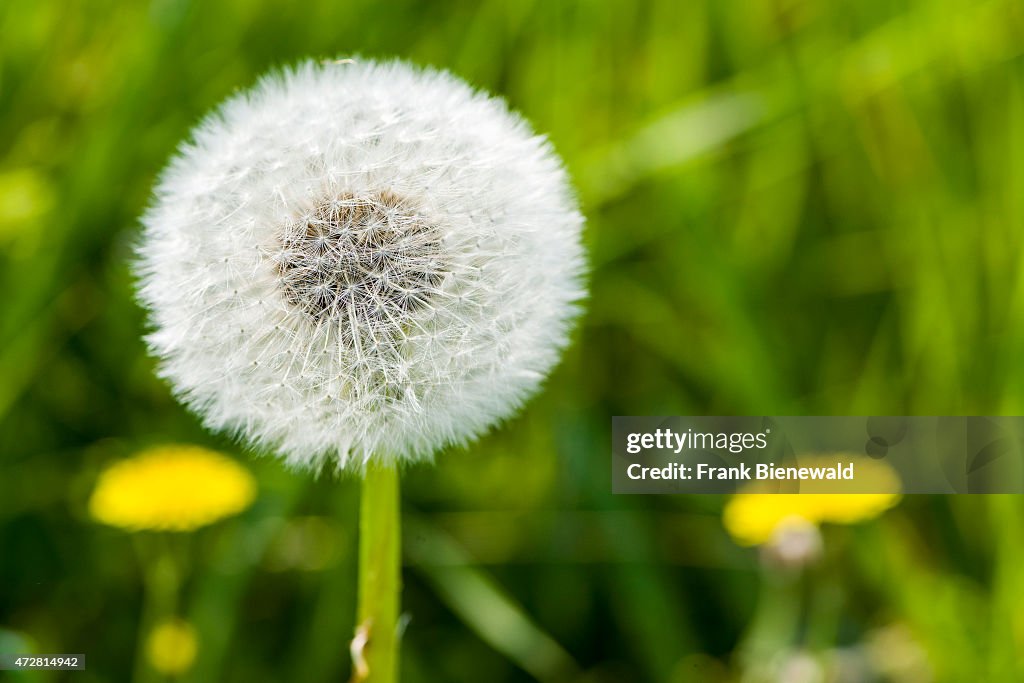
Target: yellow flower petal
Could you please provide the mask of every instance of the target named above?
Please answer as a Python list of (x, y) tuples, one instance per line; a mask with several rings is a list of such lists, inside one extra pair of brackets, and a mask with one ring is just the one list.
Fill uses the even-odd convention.
[(202, 447), (186, 445), (171, 445), (152, 448), (111, 466), (100, 475), (89, 504), (90, 513), (98, 521), (129, 530), (189, 531), (242, 511), (250, 505), (255, 496), (255, 480), (247, 470), (229, 458)]
[(855, 461), (859, 482), (872, 481), (873, 487), (885, 492), (868, 494), (824, 493), (837, 482), (800, 481), (800, 490), (818, 492), (791, 494), (762, 493), (770, 484), (762, 481), (747, 487), (730, 499), (723, 512), (723, 524), (735, 541), (742, 545), (757, 545), (767, 542), (779, 527), (791, 520), (807, 522), (817, 525), (824, 523), (852, 524), (874, 518), (899, 501), (899, 483), (895, 472), (885, 463), (855, 456), (807, 456), (799, 459), (800, 466), (814, 467), (835, 464), (838, 460)]
[(148, 659), (155, 670), (166, 675), (175, 675), (185, 672), (193, 665), (198, 649), (198, 641), (194, 627), (186, 621), (179, 619), (170, 619), (157, 624), (148, 637), (146, 648)]

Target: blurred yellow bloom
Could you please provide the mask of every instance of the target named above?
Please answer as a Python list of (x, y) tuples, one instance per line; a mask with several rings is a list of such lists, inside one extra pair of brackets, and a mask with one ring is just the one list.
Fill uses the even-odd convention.
[(779, 527), (791, 522), (819, 524), (827, 522), (849, 524), (873, 518), (895, 504), (899, 496), (895, 494), (741, 494), (734, 495), (727, 505), (723, 514), (723, 520), (727, 530), (737, 542), (743, 545), (756, 545), (768, 541)]
[(150, 634), (146, 644), (146, 650), (149, 661), (154, 669), (166, 675), (180, 674), (188, 670), (194, 662), (198, 647), (196, 632), (192, 625), (182, 619), (169, 619), (157, 624)]
[(255, 495), (255, 480), (247, 470), (232, 460), (218, 453), (201, 447), (188, 445), (169, 445), (149, 449), (135, 456), (112, 465), (100, 475), (89, 505), (91, 515), (101, 522), (129, 530), (190, 531), (241, 511), (250, 505)]
[(826, 492), (838, 484), (834, 481), (800, 481), (800, 490), (809, 492), (789, 494), (760, 493), (768, 487), (762, 482), (745, 488), (730, 499), (723, 512), (723, 522), (730, 535), (741, 545), (758, 545), (768, 542), (778, 529), (788, 524), (820, 524), (825, 523), (852, 524), (873, 518), (899, 502), (899, 480), (894, 471), (885, 463), (855, 456), (830, 456), (800, 457), (800, 465), (812, 467), (836, 463), (837, 459), (856, 462), (858, 480), (863, 484), (870, 479), (875, 490), (889, 492), (857, 494)]

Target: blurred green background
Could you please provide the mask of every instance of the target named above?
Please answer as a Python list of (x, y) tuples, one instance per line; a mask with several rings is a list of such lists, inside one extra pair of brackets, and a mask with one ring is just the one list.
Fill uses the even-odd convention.
[(306, 56), (397, 56), (450, 69), (475, 85), (506, 96), (561, 152), (580, 191), (592, 268), (589, 310), (564, 362), (525, 412), (474, 446), (405, 473), (404, 681), (718, 681), (1021, 681), (1024, 670), (1024, 503), (1016, 496), (911, 497), (873, 523), (823, 529), (824, 556), (799, 577), (770, 568), (758, 550), (738, 547), (721, 527), (722, 497), (612, 497), (609, 480), (611, 414), (1023, 414), (1024, 400), (1024, 5), (1015, 1), (592, 0), (575, 2), (263, 2), (3, 0), (0, 8), (0, 651), (86, 653), (87, 672), (5, 675), (15, 681), (128, 681), (132, 675), (144, 590), (145, 540), (90, 520), (86, 502), (101, 468), (152, 443), (193, 442), (236, 454), (258, 477), (260, 497), (244, 514), (172, 541), (189, 566), (181, 611), (199, 630), (199, 655), (186, 681), (341, 681), (347, 679), (354, 609), (357, 484), (290, 474), (271, 458), (254, 459), (224, 438), (206, 434), (153, 375), (127, 264), (153, 178), (202, 114), (267, 69)]

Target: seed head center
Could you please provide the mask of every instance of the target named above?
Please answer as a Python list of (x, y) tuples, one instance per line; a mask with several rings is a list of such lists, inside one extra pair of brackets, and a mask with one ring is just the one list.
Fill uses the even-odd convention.
[(288, 224), (282, 234), (280, 255), (277, 265), (285, 298), (290, 304), (320, 322), (335, 320), (351, 335), (401, 330), (409, 319), (409, 314), (425, 306), (444, 275), (440, 231), (414, 204), (391, 192), (378, 192), (360, 196), (346, 195), (321, 203), (312, 211)]

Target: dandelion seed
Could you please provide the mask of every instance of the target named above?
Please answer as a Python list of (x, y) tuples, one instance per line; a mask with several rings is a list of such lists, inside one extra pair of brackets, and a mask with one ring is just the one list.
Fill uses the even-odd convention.
[(582, 220), (561, 163), (549, 145), (499, 100), (478, 92), (446, 73), (391, 63), (358, 62), (342, 64), (308, 62), (262, 80), (253, 90), (230, 99), (200, 126), (161, 178), (139, 250), (140, 298), (149, 310), (153, 330), (147, 339), (175, 393), (213, 429), (230, 430), (304, 468), (352, 468), (428, 459), (439, 447), (471, 440), (521, 407), (558, 360), (583, 297)]

